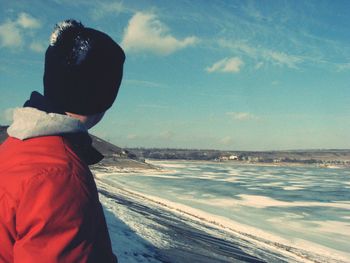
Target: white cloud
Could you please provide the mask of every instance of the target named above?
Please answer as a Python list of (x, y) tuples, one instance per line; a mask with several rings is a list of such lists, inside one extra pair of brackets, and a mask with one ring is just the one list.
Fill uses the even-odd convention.
[(45, 51), (46, 47), (43, 43), (39, 42), (32, 42), (29, 47), (32, 51), (36, 52), (41, 53)]
[(20, 13), (17, 19), (13, 21), (12, 20), (8, 20), (2, 24), (0, 24), (0, 47), (9, 48), (17, 48), (23, 45), (24, 40), (24, 36), (26, 33), (25, 29), (35, 29), (41, 27), (40, 21), (36, 19), (28, 14), (24, 13)]
[(3, 47), (12, 48), (21, 46), (23, 40), (22, 37), (20, 30), (15, 22), (8, 21), (0, 25), (0, 43), (1, 47)]
[(236, 57), (231, 57), (233, 58), (225, 58), (215, 63), (211, 66), (206, 68), (206, 71), (210, 73), (215, 72), (234, 73), (235, 73), (239, 72), (244, 63), (240, 58)]
[(18, 26), (19, 26), (25, 29), (35, 29), (41, 27), (41, 24), (39, 20), (26, 13), (20, 13), (18, 17), (16, 22)]
[(247, 112), (227, 112), (226, 114), (232, 118), (234, 120), (243, 121), (250, 120), (254, 120), (259, 119), (256, 116), (251, 113)]
[(133, 51), (148, 51), (157, 54), (163, 55), (167, 55), (176, 51), (183, 48), (196, 44), (199, 40), (193, 36), (187, 37), (181, 40), (176, 38), (169, 33), (169, 29), (157, 18), (155, 14), (139, 12), (137, 12), (130, 20), (127, 28), (125, 29), (123, 38), (122, 45), (126, 50)]

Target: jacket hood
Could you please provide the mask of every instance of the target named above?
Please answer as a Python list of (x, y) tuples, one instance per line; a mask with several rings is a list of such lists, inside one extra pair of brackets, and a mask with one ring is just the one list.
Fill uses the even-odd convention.
[(49, 113), (30, 107), (16, 108), (13, 115), (13, 122), (7, 130), (8, 135), (15, 138), (22, 140), (40, 136), (59, 135), (70, 133), (77, 133), (82, 132), (86, 133), (87, 131), (83, 123), (76, 119), (69, 116), (55, 113)]

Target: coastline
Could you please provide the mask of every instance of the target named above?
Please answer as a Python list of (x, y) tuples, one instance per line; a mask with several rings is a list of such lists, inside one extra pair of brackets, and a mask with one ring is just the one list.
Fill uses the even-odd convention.
[[(196, 262), (207, 263), (213, 263), (220, 262), (224, 263), (235, 262), (289, 262), (290, 259), (282, 257), (276, 253), (266, 252), (259, 248), (255, 251), (249, 242), (241, 240), (234, 236), (228, 234), (224, 231), (197, 222), (181, 216), (170, 211), (158, 204), (142, 198), (124, 189), (120, 188), (113, 193), (109, 192), (101, 181), (97, 180), (101, 202), (104, 205), (107, 222), (110, 232), (114, 251), (118, 256), (120, 263), (127, 262), (157, 262), (188, 263)], [(137, 240), (138, 244), (132, 252), (122, 245), (130, 242), (124, 240)], [(118, 226), (113, 226), (115, 220), (113, 215), (123, 222), (122, 237), (118, 231)], [(115, 202), (119, 206), (115, 210)], [(247, 250), (243, 252), (242, 247)], [(121, 242), (118, 238), (122, 238)]]
[[(151, 251), (157, 252), (153, 258), (158, 258), (156, 262), (234, 262), (268, 262), (346, 262), (339, 258), (329, 257), (324, 254), (316, 253), (312, 253), (299, 249), (284, 245), (272, 239), (264, 238), (256, 238), (260, 234), (255, 232), (255, 236), (234, 231), (231, 226), (222, 221), (220, 224), (206, 215), (200, 215), (195, 212), (183, 209), (175, 204), (170, 204), (159, 199), (134, 192), (117, 185), (113, 185), (113, 193), (111, 193), (111, 182), (103, 180), (103, 175), (99, 175), (96, 179), (104, 206), (108, 206), (108, 202), (117, 202), (119, 206), (126, 206), (122, 215), (116, 213), (115, 215), (120, 218), (125, 218), (125, 213), (130, 213), (133, 215), (126, 218), (129, 224), (134, 225), (134, 230), (137, 234), (151, 240), (153, 245)], [(195, 242), (202, 240), (201, 246), (207, 246), (204, 250)], [(154, 242), (154, 236), (158, 235), (156, 242)], [(152, 261), (136, 261), (139, 262), (154, 262)], [(197, 260), (203, 256), (202, 260)], [(114, 206), (110, 205), (111, 210)], [(168, 251), (171, 246), (171, 252)]]
[(156, 166), (156, 163), (164, 161), (169, 162), (177, 162), (181, 161), (185, 162), (206, 163), (218, 164), (223, 163), (223, 164), (242, 165), (252, 166), (281, 167), (305, 167), (309, 168), (312, 167), (319, 168), (340, 169), (345, 169), (350, 168), (350, 165), (341, 165), (319, 164), (313, 164), (298, 162), (275, 162), (277, 163), (271, 162), (272, 163), (264, 162), (258, 162), (240, 161), (236, 160), (232, 161), (226, 160), (222, 161), (218, 161), (208, 160), (210, 161), (202, 160), (198, 160), (176, 159), (146, 159), (145, 162), (152, 165)]

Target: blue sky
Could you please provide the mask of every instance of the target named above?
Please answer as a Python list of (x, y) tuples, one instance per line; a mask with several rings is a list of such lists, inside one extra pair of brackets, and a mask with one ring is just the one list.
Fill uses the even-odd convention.
[(96, 28), (109, 34), (125, 49), (127, 57), (123, 82), (116, 103), (97, 127), (93, 128), (91, 132), (122, 147), (163, 147), (244, 150), (266, 150), (320, 148), (350, 148), (350, 20), (350, 1), (206, 1), (202, 0), (156, 1), (83, 1), (79, 0), (31, 1), (0, 1), (0, 124), (10, 123), (12, 109), (23, 104), (33, 90), (42, 91), (43, 58), (55, 22), (70, 18), (78, 19), (86, 26)]

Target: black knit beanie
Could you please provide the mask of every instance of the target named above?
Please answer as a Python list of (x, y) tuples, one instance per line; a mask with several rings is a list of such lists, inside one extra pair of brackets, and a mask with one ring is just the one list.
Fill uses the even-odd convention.
[(84, 27), (81, 23), (74, 20), (66, 20), (57, 24), (51, 36), (50, 43), (45, 55), (44, 90), (44, 96), (64, 111), (84, 115), (90, 115), (103, 112), (111, 107), (117, 95), (122, 78), (125, 55), (121, 47), (106, 34), (102, 32), (89, 28)]

